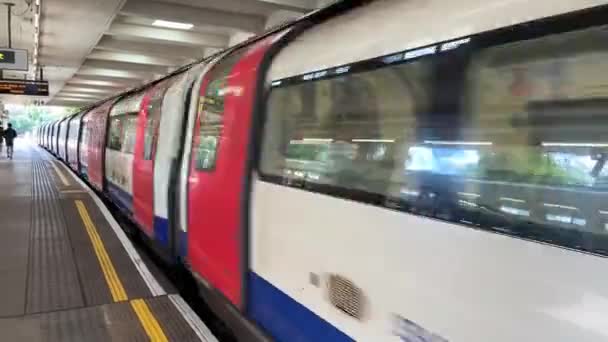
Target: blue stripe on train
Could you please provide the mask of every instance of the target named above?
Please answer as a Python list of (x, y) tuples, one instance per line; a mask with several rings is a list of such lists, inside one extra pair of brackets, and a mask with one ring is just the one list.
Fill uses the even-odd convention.
[(132, 196), (122, 189), (107, 179), (106, 185), (107, 184), (108, 195), (113, 199), (116, 205), (122, 210), (128, 214), (132, 214), (132, 206), (133, 200)]
[(253, 272), (249, 272), (248, 315), (267, 331), (277, 342), (325, 342), (346, 341), (350, 342), (354, 340), (301, 304), (296, 301), (261, 277)]
[(156, 216), (155, 215), (153, 224), (154, 226), (154, 238), (164, 247), (169, 247), (169, 238), (168, 234), (169, 232), (168, 223), (168, 219)]

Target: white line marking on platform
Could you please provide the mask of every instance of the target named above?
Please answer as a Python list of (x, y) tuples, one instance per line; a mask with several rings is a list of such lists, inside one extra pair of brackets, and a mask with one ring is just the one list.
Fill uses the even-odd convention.
[(209, 329), (199, 317), (190, 307), (183, 299), (180, 295), (173, 294), (168, 296), (171, 301), (177, 309), (182, 315), (201, 341), (212, 342), (218, 342), (217, 338), (213, 334)]
[(85, 191), (89, 193), (91, 197), (99, 208), (112, 229), (118, 238), (143, 279), (150, 290), (153, 296), (159, 296), (166, 295), (167, 293), (150, 271), (135, 249), (132, 243), (97, 194), (92, 190), (68, 168), (63, 163), (59, 163), (81, 186)]
[(56, 173), (59, 177), (62, 182), (65, 186), (69, 186), (70, 184), (66, 177), (63, 173), (56, 165), (56, 161), (51, 161), (51, 164), (54, 169)]

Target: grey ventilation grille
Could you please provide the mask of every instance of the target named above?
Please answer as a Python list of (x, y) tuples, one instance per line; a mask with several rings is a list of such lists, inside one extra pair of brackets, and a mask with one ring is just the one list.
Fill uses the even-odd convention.
[(329, 276), (328, 285), (329, 299), (334, 306), (350, 316), (359, 319), (363, 319), (363, 302), (364, 302), (362, 290), (355, 286), (353, 282), (339, 275), (332, 274)]

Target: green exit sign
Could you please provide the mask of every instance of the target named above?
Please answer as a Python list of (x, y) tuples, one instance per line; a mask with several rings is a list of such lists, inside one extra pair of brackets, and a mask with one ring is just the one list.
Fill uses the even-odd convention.
[(15, 51), (7, 50), (0, 49), (0, 63), (14, 63), (15, 61)]
[(11, 70), (15, 70), (28, 71), (28, 50), (14, 49), (0, 48), (0, 69)]

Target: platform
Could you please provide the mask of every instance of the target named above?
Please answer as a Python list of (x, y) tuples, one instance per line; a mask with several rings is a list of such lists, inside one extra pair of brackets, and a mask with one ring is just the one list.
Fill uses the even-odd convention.
[(0, 156), (0, 293), (0, 335), (2, 341), (181, 341), (217, 341), (205, 325), (154, 267), (144, 261), (98, 197), (69, 171), (66, 167), (43, 150), (19, 141), (12, 162)]

